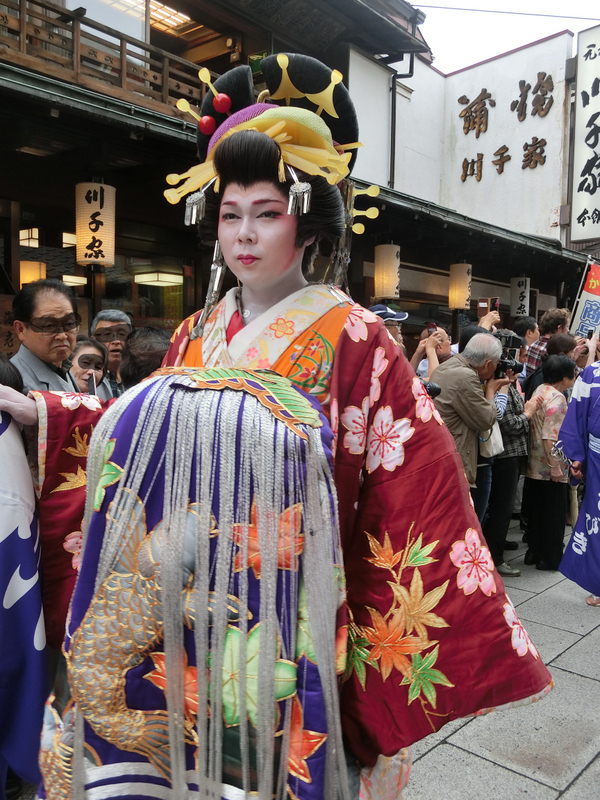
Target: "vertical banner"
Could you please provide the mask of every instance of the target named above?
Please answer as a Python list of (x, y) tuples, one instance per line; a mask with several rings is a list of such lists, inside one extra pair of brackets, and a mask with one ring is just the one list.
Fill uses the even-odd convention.
[(600, 25), (579, 33), (578, 40), (575, 115), (571, 218), (570, 237), (572, 242), (578, 242), (600, 238)]
[(529, 310), (530, 278), (526, 277), (513, 277), (510, 282), (510, 313), (512, 317), (529, 316)]
[(588, 267), (577, 298), (575, 303), (573, 316), (571, 321), (570, 330), (572, 334), (585, 337), (590, 329), (594, 329), (597, 333), (600, 326), (600, 265), (592, 261)]
[(115, 262), (115, 200), (116, 188), (108, 185), (95, 183), (78, 183), (76, 187), (76, 260), (79, 265), (94, 264), (105, 266), (113, 266)]

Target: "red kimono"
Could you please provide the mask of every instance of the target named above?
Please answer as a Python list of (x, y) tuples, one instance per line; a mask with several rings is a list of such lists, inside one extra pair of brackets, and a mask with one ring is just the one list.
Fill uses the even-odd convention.
[(235, 288), (213, 309), (201, 339), (189, 340), (200, 313), (183, 322), (175, 334), (164, 365), (175, 367), (213, 366), (275, 369), (321, 401), (334, 430), (334, 462), (348, 595), (348, 657), (341, 698), (344, 733), (355, 755), (365, 764), (374, 766), (379, 754), (390, 755), (433, 732), (454, 718), (541, 698), (552, 686), (551, 677), (519, 620), (494, 565), (471, 504), (469, 488), (452, 438), (399, 347), (376, 316), (324, 286), (309, 286), (292, 295), (234, 335), (236, 307)]

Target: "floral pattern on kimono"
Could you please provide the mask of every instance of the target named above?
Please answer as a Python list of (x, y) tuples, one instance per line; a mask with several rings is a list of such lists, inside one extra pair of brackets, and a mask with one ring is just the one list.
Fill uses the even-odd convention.
[[(348, 589), (349, 637), (348, 662), (342, 692), (342, 720), (347, 741), (360, 761), (372, 768), (380, 755), (391, 756), (455, 718), (537, 699), (552, 687), (551, 677), (533, 647), (523, 650), (517, 615), (505, 613), (507, 599), (501, 579), (486, 556), (462, 466), (452, 438), (398, 346), (375, 315), (357, 305), (349, 305), (343, 319), (336, 305), (319, 322), (324, 326), (331, 315), (327, 339), (334, 352), (332, 369), (328, 363), (327, 390), (317, 395), (331, 415), (335, 474)], [(313, 342), (300, 336), (270, 367), (296, 381), (289, 351), (304, 356)], [(180, 333), (175, 335), (165, 363), (174, 364), (182, 351), (185, 364), (192, 367), (204, 346), (201, 339), (186, 350)], [(225, 302), (211, 316), (207, 329), (226, 331)], [(221, 337), (221, 351), (227, 360), (227, 342)], [(182, 331), (191, 329), (192, 321), (183, 323)], [(465, 562), (461, 554), (467, 554), (473, 565)]]

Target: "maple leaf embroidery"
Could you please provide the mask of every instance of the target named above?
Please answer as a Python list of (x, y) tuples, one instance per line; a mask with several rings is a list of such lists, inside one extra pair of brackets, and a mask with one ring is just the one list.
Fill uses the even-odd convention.
[(375, 608), (366, 607), (372, 618), (373, 628), (363, 627), (362, 633), (372, 647), (370, 657), (372, 661), (380, 661), (381, 673), (384, 681), (388, 678), (393, 667), (410, 680), (412, 676), (412, 666), (406, 655), (418, 653), (427, 645), (427, 640), (423, 641), (420, 637), (405, 636), (405, 616), (402, 609), (397, 609), (388, 623)]
[[(81, 436), (78, 425), (72, 438), (75, 440), (75, 447), (62, 448), (65, 452), (76, 457), (81, 457), (86, 458), (88, 454), (88, 433)], [(93, 426), (91, 429), (93, 433)]]
[(410, 634), (414, 629), (422, 639), (427, 640), (428, 636), (426, 626), (438, 628), (449, 627), (446, 621), (431, 611), (440, 601), (446, 591), (449, 581), (423, 595), (423, 582), (419, 569), (414, 569), (410, 590), (403, 586), (389, 582), (396, 597), (402, 606), (405, 614), (406, 626), (406, 633)]
[[(198, 708), (197, 667), (187, 665), (187, 654), (183, 650), (184, 662), (184, 708), (186, 717), (195, 722)], [(146, 679), (162, 690), (166, 696), (167, 686), (167, 676), (165, 656), (164, 652), (150, 653), (155, 669), (143, 676)]]
[[(302, 517), (302, 504), (298, 503), (284, 510), (279, 518), (278, 561), (278, 569), (298, 571), (298, 557), (303, 550), (304, 535), (301, 531)], [(251, 521), (249, 525), (233, 524), (233, 540), (241, 548), (247, 530), (247, 567), (252, 569), (256, 578), (260, 580), (261, 568), (261, 560), (259, 544), (257, 510), (254, 500), (251, 510)], [(236, 555), (233, 571), (238, 572), (244, 568), (241, 549)]]
[(433, 668), (439, 653), (439, 645), (435, 649), (423, 657), (418, 654), (412, 655), (412, 680), (409, 681), (406, 677), (402, 679), (401, 686), (410, 683), (408, 701), (410, 705), (422, 692), (435, 710), (437, 699), (434, 683), (448, 687), (454, 687), (454, 684), (439, 670)]
[(288, 760), (288, 772), (308, 784), (312, 782), (307, 760), (327, 740), (327, 734), (303, 729), (303, 710), (299, 698), (295, 695), (292, 702), (290, 740)]
[(402, 555), (402, 550), (394, 554), (388, 531), (385, 532), (383, 547), (374, 536), (365, 531), (371, 551), (373, 554), (374, 558), (365, 558), (365, 560), (380, 568), (391, 569), (398, 563)]
[(87, 482), (86, 477), (86, 473), (79, 464), (76, 473), (58, 473), (65, 478), (65, 481), (54, 489), (53, 489), (51, 493), (62, 491), (66, 491), (81, 487), (85, 487)]

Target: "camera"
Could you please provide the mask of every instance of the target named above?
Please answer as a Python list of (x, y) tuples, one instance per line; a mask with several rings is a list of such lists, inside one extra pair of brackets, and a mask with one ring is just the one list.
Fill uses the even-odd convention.
[(522, 341), (521, 337), (511, 334), (505, 334), (497, 333), (496, 336), (502, 344), (503, 352), (494, 373), (494, 378), (504, 378), (509, 370), (518, 375), (522, 371), (523, 365), (518, 361), (517, 357), (522, 346)]
[(428, 382), (421, 380), (424, 388), (427, 393), (432, 399), (438, 396), (441, 392), (441, 387), (437, 384), (433, 382), (429, 381)]

